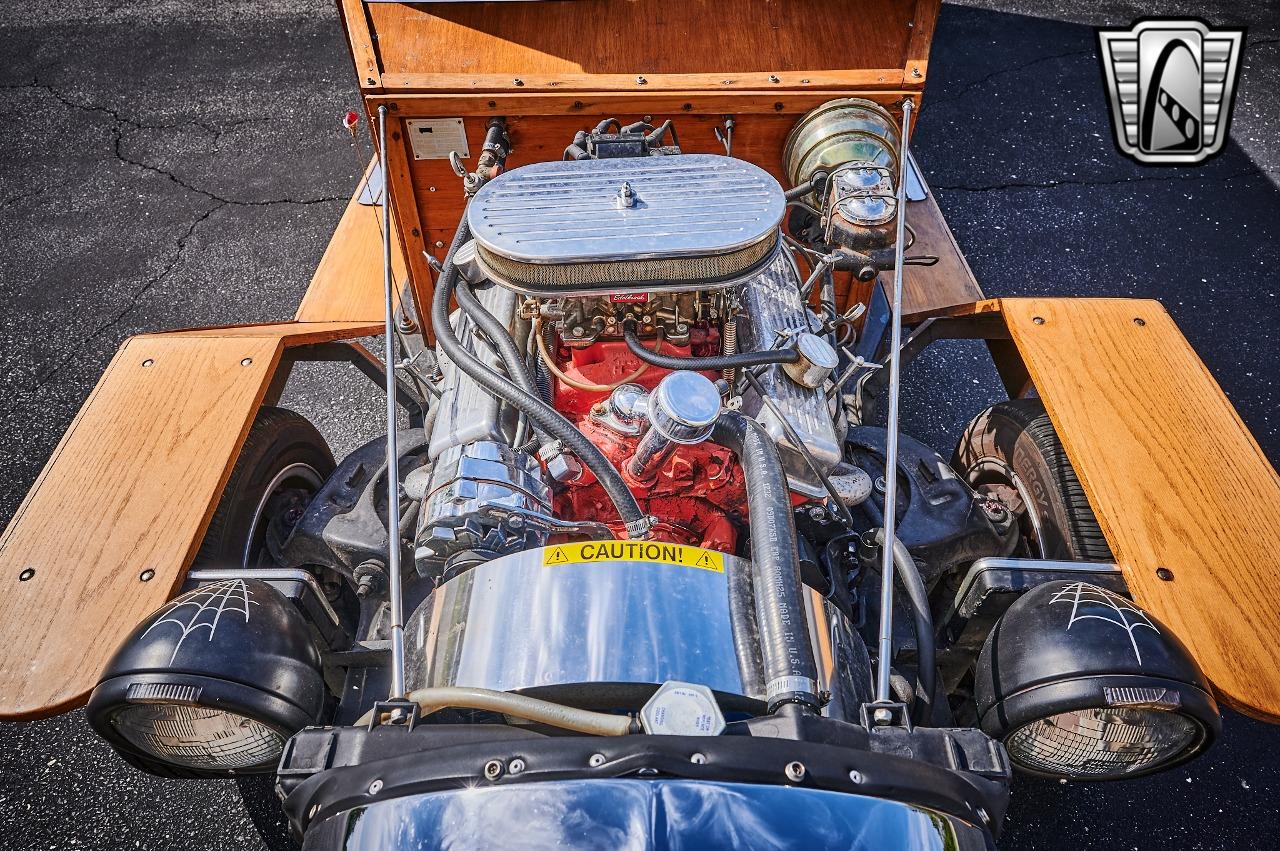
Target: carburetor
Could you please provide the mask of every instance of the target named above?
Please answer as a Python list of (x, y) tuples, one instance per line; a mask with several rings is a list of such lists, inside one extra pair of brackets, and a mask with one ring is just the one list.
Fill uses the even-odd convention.
[(659, 335), (665, 340), (676, 345), (688, 345), (693, 327), (705, 324), (716, 324), (736, 312), (736, 300), (733, 293), (722, 290), (687, 292), (616, 293), (603, 296), (543, 299), (526, 296), (521, 305), (521, 317), (530, 320), (537, 319), (558, 332), (564, 344), (573, 347), (589, 345), (603, 338), (621, 338), (624, 323), (633, 321), (644, 335)]

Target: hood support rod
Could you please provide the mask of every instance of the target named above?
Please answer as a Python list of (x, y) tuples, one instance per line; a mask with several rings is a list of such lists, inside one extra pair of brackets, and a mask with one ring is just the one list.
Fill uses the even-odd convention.
[[(884, 535), (881, 545), (881, 586), (876, 703), (887, 704), (892, 701), (890, 681), (893, 638), (894, 576), (894, 545), (896, 538), (897, 471), (899, 434), (900, 354), (902, 342), (902, 317), (906, 189), (909, 164), (909, 138), (913, 103), (909, 98), (904, 100), (897, 197), (897, 210), (894, 279), (891, 310), (891, 330), (885, 470)], [(881, 713), (877, 712), (876, 722), (882, 722)]]

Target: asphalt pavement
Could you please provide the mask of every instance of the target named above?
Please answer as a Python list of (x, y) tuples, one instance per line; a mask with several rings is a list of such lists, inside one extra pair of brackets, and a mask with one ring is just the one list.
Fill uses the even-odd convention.
[[(0, 482), (0, 522), (7, 522), (113, 353), (129, 334), (189, 326), (281, 320), (291, 316), (367, 155), (338, 125), (343, 112), (356, 103), (355, 84), (333, 7), (324, 0), (202, 3), (174, 0), (132, 5), (56, 0), (0, 7)], [(1272, 460), (1280, 459), (1275, 329), (1280, 307), (1280, 9), (1272, 3), (1145, 7), (1068, 0), (943, 7), (915, 152), (975, 272), (989, 295), (1111, 295), (1163, 300)], [(0, 846), (14, 849), (119, 848), (261, 849), (252, 813), (229, 781), (159, 781), (123, 765), (74, 712), (45, 722), (0, 725)], [(1097, 785), (1017, 781), (1002, 849), (1225, 849), (1280, 846), (1280, 730), (1227, 712), (1223, 738), (1210, 754), (1186, 767), (1145, 780)], [(1197, 168), (1141, 167), (1118, 155), (1111, 137), (1091, 26), (1188, 11), (1215, 24), (1248, 26), (1243, 79), (1231, 140), (1221, 157)], [(905, 429), (947, 453), (970, 416), (999, 396), (994, 374), (978, 346), (956, 342), (933, 349), (906, 373)], [(333, 367), (309, 367), (289, 385), (287, 401), (314, 419), (340, 455), (377, 433), (380, 405), (361, 379)], [(1274, 559), (1275, 543), (1262, 541), (1258, 558)]]

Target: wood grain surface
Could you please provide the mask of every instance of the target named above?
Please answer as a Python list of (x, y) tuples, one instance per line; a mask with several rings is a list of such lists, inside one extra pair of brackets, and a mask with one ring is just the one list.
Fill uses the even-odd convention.
[(1137, 603), (1164, 622), (1192, 651), (1224, 703), (1253, 717), (1280, 723), (1280, 589), (1275, 541), (1280, 540), (1280, 478), (1219, 386), (1158, 301), (1112, 299), (1004, 299), (979, 309), (1000, 309), (1028, 371), (1052, 419)]
[[(361, 188), (357, 188), (335, 230), (299, 306), (295, 319), (300, 322), (353, 321), (383, 322), (384, 317), (384, 285), (383, 280), (381, 207), (358, 204)], [(407, 273), (404, 254), (393, 218), (392, 237), (392, 261), (394, 280), (403, 281)], [(359, 187), (364, 187), (367, 172)]]
[(139, 336), (125, 342), (90, 395), (0, 539), (0, 718), (33, 718), (62, 712), (83, 702), (119, 641), (146, 615), (174, 595), (197, 548), (284, 347), (378, 333), (381, 326), (367, 322), (293, 323)]
[[(377, 4), (366, 6), (369, 25), (375, 37), (383, 87), (446, 91), (668, 89), (713, 88), (900, 87), (908, 61), (926, 54), (938, 10), (935, 0), (866, 0), (853, 9), (843, 0), (812, 0), (803, 4), (772, 0), (739, 0), (731, 6), (711, 0), (671, 3), (664, 0), (555, 0), (541, 3)], [(907, 74), (912, 84), (924, 85), (923, 65), (916, 64), (922, 75)], [(360, 58), (359, 39), (352, 35), (353, 49)]]

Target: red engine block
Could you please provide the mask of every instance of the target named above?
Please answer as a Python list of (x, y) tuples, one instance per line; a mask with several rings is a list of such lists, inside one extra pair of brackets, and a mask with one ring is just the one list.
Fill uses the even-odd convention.
[[(745, 515), (746, 497), (742, 471), (733, 452), (711, 443), (677, 447), (651, 482), (636, 481), (625, 468), (640, 439), (623, 436), (600, 424), (591, 410), (607, 400), (608, 393), (578, 389), (563, 381), (554, 380), (555, 405), (621, 470), (643, 510), (660, 520), (653, 530), (656, 539), (731, 553), (736, 551), (738, 527)], [(582, 384), (611, 385), (634, 373), (643, 365), (621, 341), (605, 340), (580, 349), (561, 346), (555, 353), (558, 368), (571, 379)], [(587, 471), (581, 479), (567, 485), (556, 497), (555, 512), (566, 519), (603, 520), (620, 538), (626, 535), (601, 485)], [(695, 328), (688, 347), (664, 346), (663, 352), (676, 355), (713, 354), (719, 351), (719, 331)], [(669, 371), (652, 366), (633, 381), (651, 390)], [(713, 380), (720, 377), (715, 373), (704, 373)]]

